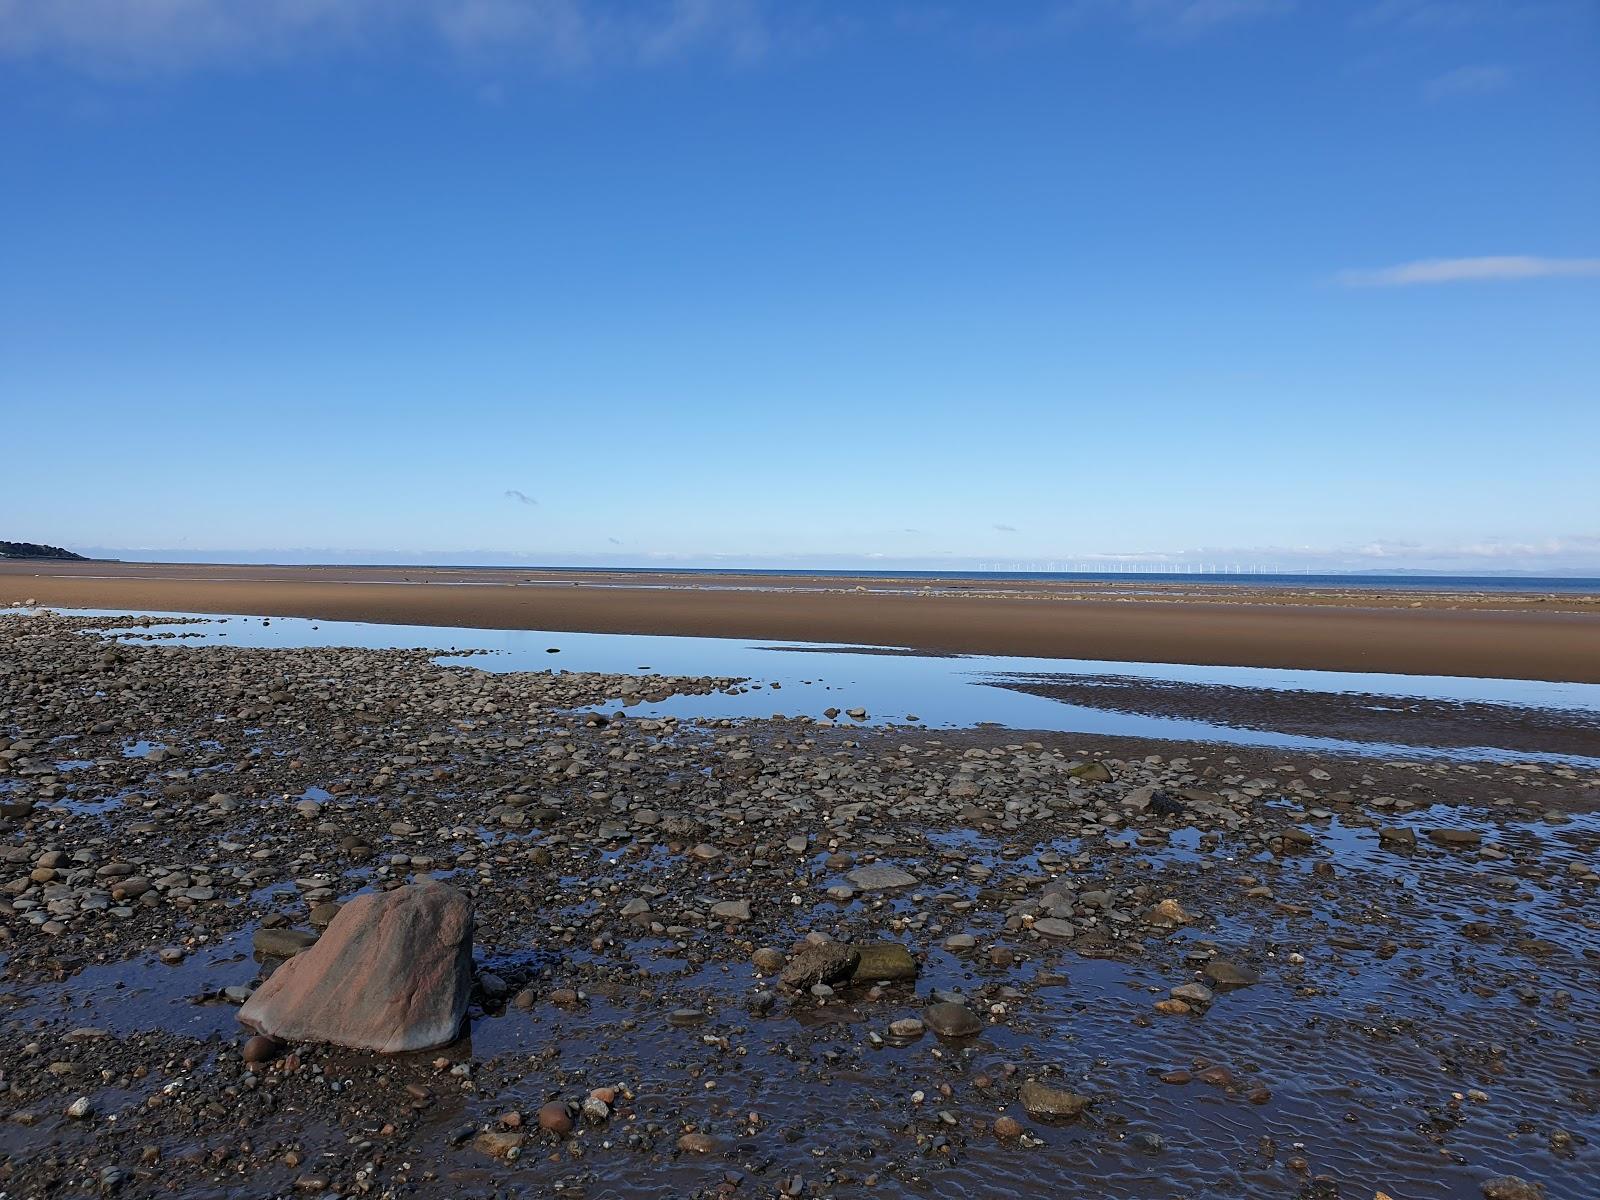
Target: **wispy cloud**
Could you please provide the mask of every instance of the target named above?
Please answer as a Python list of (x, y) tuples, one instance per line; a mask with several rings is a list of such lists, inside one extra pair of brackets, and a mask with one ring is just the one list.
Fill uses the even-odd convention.
[(996, 523), (991, 527), (997, 531), (1011, 533), (1018, 532), (1018, 528), (1009, 524)]
[(521, 491), (516, 489), (508, 489), (503, 493), (504, 497), (515, 501), (526, 506), (536, 506), (538, 501)]
[(599, 63), (655, 63), (704, 49), (738, 60), (761, 57), (777, 37), (800, 26), (804, 14), (755, 0), (261, 0), (0, 0), (0, 57), (55, 59), (101, 71), (158, 71), (246, 64), (334, 52), (372, 52), (419, 39), (465, 55), (507, 57), (554, 70), (575, 70)]
[(1428, 81), (1423, 88), (1423, 94), (1426, 99), (1435, 103), (1452, 99), (1488, 94), (1502, 90), (1510, 84), (1511, 73), (1506, 67), (1498, 65), (1462, 66), (1444, 73)]
[(1146, 37), (1175, 40), (1203, 35), (1223, 27), (1288, 14), (1297, 7), (1297, 0), (1071, 0), (1055, 7), (1048, 25), (1055, 30), (1071, 29), (1096, 21), (1115, 21), (1127, 24)]
[(1195, 33), (1208, 31), (1219, 26), (1286, 14), (1295, 7), (1294, 0), (1124, 0), (1124, 4), (1140, 22), (1180, 33)]
[(1354, 22), (1357, 26), (1414, 33), (1421, 35), (1442, 34), (1489, 25), (1513, 23), (1535, 23), (1547, 25), (1558, 23), (1588, 23), (1593, 17), (1592, 0), (1377, 0), (1355, 13)]
[(806, 53), (846, 38), (927, 35), (965, 46), (1021, 45), (1091, 24), (1118, 24), (1157, 40), (1181, 40), (1293, 11), (1299, 0), (1056, 0), (1040, 6), (882, 6), (830, 5), (814, 0), (0, 0), (0, 58), (49, 60), (108, 77), (248, 67), (330, 56), (371, 56), (402, 50), (431, 49), (476, 66), (571, 74), (599, 67), (646, 67), (701, 54), (736, 63), (751, 63), (785, 52)]
[(1547, 258), (1528, 256), (1486, 256), (1467, 258), (1419, 260), (1384, 268), (1344, 270), (1335, 275), (1336, 282), (1348, 287), (1395, 287), (1470, 282), (1503, 281), (1553, 278), (1600, 277), (1600, 258)]

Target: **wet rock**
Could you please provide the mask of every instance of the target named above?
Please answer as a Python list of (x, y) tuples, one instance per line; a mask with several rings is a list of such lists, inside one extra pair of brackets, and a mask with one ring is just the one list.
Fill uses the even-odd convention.
[(891, 1036), (900, 1039), (913, 1039), (921, 1036), (925, 1029), (924, 1021), (916, 1018), (901, 1018), (890, 1023), (889, 1030)]
[(1427, 838), (1436, 845), (1450, 849), (1467, 849), (1479, 846), (1483, 840), (1481, 831), (1456, 828), (1439, 828), (1428, 830)]
[(1071, 768), (1068, 773), (1071, 777), (1090, 783), (1109, 783), (1113, 781), (1113, 776), (1109, 768), (1099, 761), (1093, 761)]
[(846, 876), (856, 888), (863, 891), (896, 889), (911, 886), (917, 882), (916, 877), (897, 867), (887, 864), (875, 863), (853, 869)]
[(807, 945), (790, 959), (780, 975), (780, 981), (788, 987), (804, 990), (818, 983), (832, 984), (848, 977), (854, 970), (860, 959), (860, 953), (856, 948), (843, 943), (826, 942)]
[(1204, 966), (1203, 973), (1216, 986), (1224, 989), (1250, 986), (1259, 982), (1259, 976), (1253, 971), (1223, 958), (1212, 958)]
[(751, 919), (751, 907), (748, 900), (739, 899), (715, 903), (710, 909), (711, 915), (722, 921), (737, 923), (745, 922)]
[(544, 1105), (538, 1110), (537, 1121), (541, 1129), (562, 1136), (570, 1133), (575, 1125), (570, 1107), (565, 1102), (553, 1101)]
[(1413, 849), (1417, 844), (1416, 832), (1413, 828), (1406, 826), (1380, 828), (1378, 835), (1379, 845), (1385, 848), (1396, 850), (1406, 850)]
[(1212, 990), (1197, 982), (1191, 982), (1172, 988), (1171, 996), (1192, 1005), (1204, 1006), (1208, 1005), (1215, 999)]
[(1143, 919), (1148, 924), (1160, 927), (1173, 927), (1188, 924), (1194, 919), (1176, 900), (1168, 898), (1161, 901), (1146, 911)]
[(1066, 1090), (1054, 1088), (1034, 1080), (1023, 1083), (1018, 1098), (1029, 1115), (1037, 1118), (1068, 1119), (1079, 1116), (1090, 1104), (1089, 1097)]
[(1480, 1187), (1485, 1200), (1543, 1200), (1546, 1192), (1542, 1184), (1531, 1183), (1514, 1176), (1501, 1176), (1484, 1181)]
[(239, 1020), (262, 1033), (288, 1041), (321, 1042), (388, 1053), (437, 1047), (454, 1040), (459, 1032), (472, 986), (472, 905), (466, 894), (443, 883), (428, 883), (360, 896), (345, 906), (316, 945), (283, 963), (240, 1011)]
[(943, 1001), (931, 1005), (922, 1013), (925, 1024), (939, 1036), (949, 1038), (961, 1038), (975, 1036), (983, 1031), (983, 1023), (965, 1004)]
[(677, 1144), (680, 1151), (693, 1154), (709, 1154), (717, 1148), (717, 1142), (715, 1138), (708, 1134), (697, 1132), (690, 1132), (682, 1135), (678, 1140)]
[(319, 936), (308, 932), (284, 928), (258, 928), (252, 936), (252, 942), (255, 953), (263, 957), (289, 959), (316, 944)]
[(480, 1131), (474, 1138), (474, 1147), (485, 1154), (498, 1159), (512, 1159), (518, 1156), (526, 1136), (519, 1131), (511, 1129)]
[(1024, 1127), (1020, 1122), (1009, 1116), (1003, 1115), (996, 1119), (993, 1125), (993, 1130), (996, 1136), (1003, 1140), (1012, 1140), (1020, 1137), (1024, 1131)]
[(860, 983), (906, 981), (916, 979), (918, 972), (918, 964), (908, 949), (899, 943), (889, 942), (875, 942), (861, 945), (858, 949), (858, 960), (851, 975), (852, 981)]
[(282, 1053), (283, 1045), (278, 1039), (260, 1034), (248, 1038), (244, 1045), (241, 1053), (244, 1062), (248, 1064), (260, 1064), (272, 1061)]
[(752, 962), (761, 971), (769, 974), (778, 972), (782, 970), (786, 961), (784, 954), (775, 948), (767, 947), (757, 948), (752, 957)]

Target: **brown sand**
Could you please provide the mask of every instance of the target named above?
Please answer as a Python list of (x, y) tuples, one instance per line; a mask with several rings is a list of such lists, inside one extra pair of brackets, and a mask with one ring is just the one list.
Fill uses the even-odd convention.
[(57, 607), (290, 616), (443, 626), (666, 634), (904, 646), (929, 651), (1600, 682), (1600, 611), (1590, 598), (1474, 597), (1363, 592), (1357, 586), (1289, 594), (1268, 589), (1136, 585), (1140, 591), (1045, 585), (1035, 581), (952, 581), (923, 594), (923, 581), (786, 577), (772, 590), (773, 576), (705, 576), (353, 567), (283, 567), (31, 562), (0, 562), (0, 604), (32, 599)]

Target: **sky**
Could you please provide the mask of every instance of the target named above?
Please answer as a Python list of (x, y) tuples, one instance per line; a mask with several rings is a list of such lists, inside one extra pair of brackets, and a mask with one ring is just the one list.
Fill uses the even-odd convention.
[(131, 557), (955, 568), (1234, 563), (1296, 568), (1600, 571), (1600, 5), (1590, 0), (1080, 0), (1006, 5), (736, 0), (0, 0), (0, 536)]

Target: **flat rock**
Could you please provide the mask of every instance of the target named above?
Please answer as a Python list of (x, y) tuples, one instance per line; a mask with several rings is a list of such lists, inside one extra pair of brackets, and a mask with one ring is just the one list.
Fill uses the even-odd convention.
[(875, 863), (853, 869), (848, 873), (847, 877), (855, 887), (861, 890), (884, 890), (900, 888), (914, 885), (917, 881), (916, 877), (900, 868), (887, 864)]
[(927, 1027), (942, 1037), (953, 1038), (971, 1037), (983, 1032), (983, 1022), (968, 1008), (962, 1004), (946, 1001), (930, 1005), (923, 1013), (923, 1020)]
[(859, 947), (859, 959), (853, 971), (852, 979), (856, 982), (883, 982), (914, 980), (918, 973), (918, 964), (906, 947), (895, 942), (877, 942), (865, 944)]
[(344, 906), (315, 945), (288, 960), (258, 989), (240, 1011), (238, 1020), (261, 1033), (288, 1042), (317, 1042), (389, 1053), (433, 1048), (453, 1041), (459, 1033), (472, 985), (472, 905), (466, 894), (447, 884), (432, 882), (361, 895)]
[(1203, 968), (1203, 973), (1216, 986), (1224, 988), (1242, 987), (1252, 985), (1259, 981), (1259, 977), (1255, 972), (1224, 959), (1215, 958), (1208, 961)]
[(255, 953), (267, 957), (289, 959), (316, 944), (319, 935), (304, 931), (284, 928), (258, 928), (253, 935), (252, 942)]
[(1543, 1200), (1545, 1193), (1542, 1185), (1531, 1183), (1514, 1176), (1501, 1176), (1484, 1181), (1481, 1185), (1481, 1190), (1486, 1200)]
[(1021, 1086), (1019, 1098), (1026, 1112), (1036, 1118), (1070, 1119), (1078, 1116), (1090, 1105), (1089, 1097), (1065, 1090), (1051, 1087), (1030, 1079)]
[(711, 915), (722, 921), (731, 922), (744, 922), (751, 919), (751, 906), (748, 900), (741, 899), (718, 902), (710, 908)]
[(1479, 846), (1482, 841), (1482, 833), (1475, 830), (1448, 828), (1440, 828), (1427, 831), (1427, 836), (1434, 844), (1447, 848), (1470, 848)]

